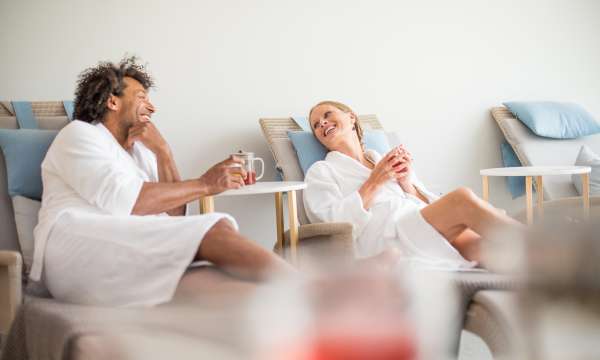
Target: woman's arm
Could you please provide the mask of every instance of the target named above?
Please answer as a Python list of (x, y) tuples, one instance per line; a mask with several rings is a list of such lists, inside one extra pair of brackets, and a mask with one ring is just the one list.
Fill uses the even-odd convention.
[(377, 192), (381, 185), (377, 183), (369, 178), (359, 189), (358, 192), (361, 198), (364, 209), (367, 210), (371, 207), (373, 198)]

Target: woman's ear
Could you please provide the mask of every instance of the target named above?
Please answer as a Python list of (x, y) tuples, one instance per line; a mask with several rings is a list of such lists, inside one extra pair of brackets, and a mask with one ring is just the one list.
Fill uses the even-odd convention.
[(351, 119), (352, 129), (355, 130), (356, 128), (356, 122), (357, 120), (355, 115), (351, 112), (350, 111), (349, 115)]
[(108, 109), (114, 111), (118, 111), (120, 106), (120, 99), (116, 96), (111, 94), (108, 99), (107, 101), (107, 105)]

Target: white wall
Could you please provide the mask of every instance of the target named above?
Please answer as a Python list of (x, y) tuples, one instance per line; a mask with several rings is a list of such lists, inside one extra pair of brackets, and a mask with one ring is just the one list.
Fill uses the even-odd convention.
[[(265, 158), (270, 167), (266, 178), (273, 179), (272, 160), (257, 124), (258, 117), (303, 114), (318, 100), (335, 99), (348, 103), (360, 113), (377, 113), (387, 130), (403, 130), (406, 145), (412, 151), (421, 177), (437, 191), (447, 191), (464, 184), (481, 192), (479, 169), (500, 166), (499, 144), (502, 137), (487, 110), (507, 100), (546, 99), (576, 101), (600, 118), (600, 0), (424, 1), (283, 1), (279, 0), (169, 1), (147, 0), (63, 1), (0, 1), (0, 98), (38, 100), (72, 98), (77, 73), (100, 60), (118, 60), (126, 53), (139, 55), (147, 62), (159, 85), (152, 97), (159, 110), (155, 120), (173, 148), (182, 173), (187, 177), (198, 176), (212, 163), (241, 148), (254, 151)], [(274, 239), (273, 200), (263, 197), (217, 200), (217, 208), (235, 215), (245, 233), (270, 247)], [(500, 178), (491, 182), (493, 202), (513, 210), (522, 207), (523, 199), (511, 201)]]

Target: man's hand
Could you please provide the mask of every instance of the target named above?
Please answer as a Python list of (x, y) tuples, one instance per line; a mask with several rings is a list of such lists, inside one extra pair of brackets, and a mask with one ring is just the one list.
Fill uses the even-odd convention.
[(139, 121), (130, 128), (126, 144), (127, 149), (130, 149), (135, 141), (140, 141), (149, 149), (157, 155), (162, 152), (165, 152), (169, 150), (168, 145), (154, 124), (150, 121)]
[(199, 180), (206, 189), (208, 195), (214, 195), (230, 189), (237, 189), (244, 186), (244, 180), (247, 175), (242, 166), (244, 161), (238, 157), (232, 155), (231, 157), (215, 165), (199, 178)]

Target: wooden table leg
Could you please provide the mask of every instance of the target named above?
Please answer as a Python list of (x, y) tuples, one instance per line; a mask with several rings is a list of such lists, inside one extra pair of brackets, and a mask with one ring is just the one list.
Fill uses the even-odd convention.
[(537, 206), (538, 210), (539, 218), (542, 219), (544, 215), (543, 203), (544, 199), (543, 194), (543, 183), (542, 176), (536, 176), (536, 182), (537, 202)]
[(290, 234), (290, 244), (291, 260), (293, 264), (297, 264), (297, 254), (298, 232), (298, 221), (297, 212), (296, 191), (287, 191), (288, 199), (288, 210)]
[(584, 211), (584, 218), (585, 220), (589, 220), (590, 207), (590, 203), (589, 174), (582, 174), (583, 203)]
[(489, 181), (488, 176), (482, 176), (482, 188), (483, 198), (485, 201), (489, 201)]
[(527, 220), (527, 224), (530, 225), (533, 223), (533, 211), (532, 182), (532, 177), (530, 176), (526, 176), (526, 208)]
[(208, 196), (200, 199), (199, 203), (200, 205), (200, 213), (203, 214), (214, 212), (214, 199), (212, 196)]
[(284, 255), (284, 235), (283, 200), (283, 195), (280, 191), (275, 194), (275, 205), (276, 217), (277, 239), (277, 248), (282, 256)]

